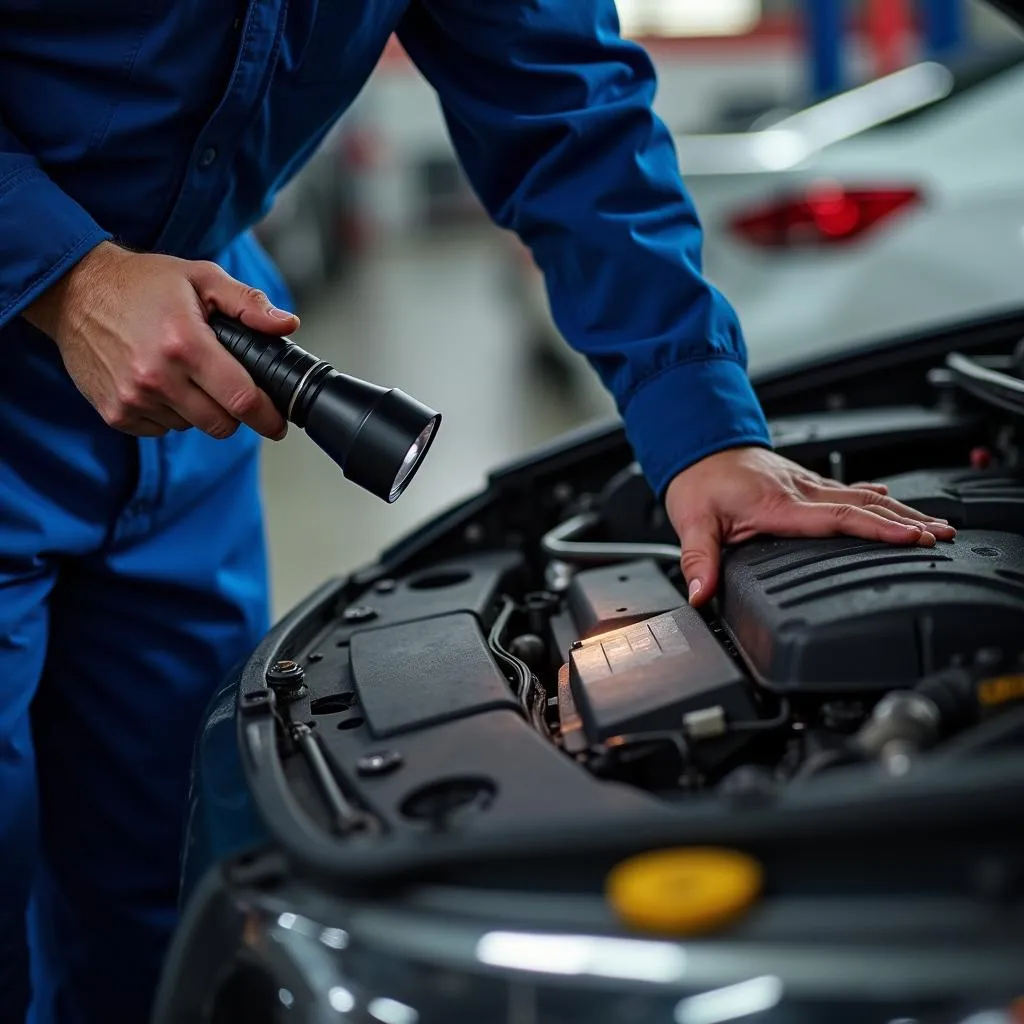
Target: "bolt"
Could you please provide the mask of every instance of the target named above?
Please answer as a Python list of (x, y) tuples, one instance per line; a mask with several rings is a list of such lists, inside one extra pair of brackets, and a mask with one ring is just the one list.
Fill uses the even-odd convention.
[(553, 487), (552, 495), (555, 501), (560, 504), (564, 504), (572, 498), (574, 492), (572, 486), (566, 482), (560, 482)]
[(465, 543), (475, 546), (483, 542), (485, 536), (485, 532), (482, 526), (477, 523), (471, 523), (465, 528), (464, 535)]
[(549, 590), (560, 593), (568, 589), (573, 579), (573, 568), (566, 563), (556, 560), (551, 560), (545, 570), (545, 581)]
[(392, 593), (396, 588), (396, 582), (392, 579), (383, 579), (378, 581), (374, 586), (374, 589), (377, 593), (384, 594)]
[(307, 660), (311, 663), (316, 663), (322, 661), (325, 655), (321, 652), (313, 652), (308, 655)]
[(304, 668), (292, 659), (284, 659), (275, 663), (267, 674), (267, 683), (276, 694), (283, 700), (294, 700), (304, 692)]
[(357, 773), (362, 776), (380, 776), (388, 774), (400, 767), (403, 762), (403, 757), (398, 751), (392, 750), (370, 753), (359, 758), (356, 765)]
[(378, 613), (372, 607), (356, 605), (347, 608), (343, 614), (343, 621), (350, 623), (356, 623), (369, 621), (377, 617)]

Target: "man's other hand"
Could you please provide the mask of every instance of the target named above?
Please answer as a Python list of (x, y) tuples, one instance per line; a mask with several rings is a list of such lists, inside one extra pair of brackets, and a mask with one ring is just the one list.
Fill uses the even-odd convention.
[(762, 533), (785, 537), (824, 537), (847, 535), (897, 545), (933, 546), (937, 540), (952, 540), (956, 531), (943, 520), (935, 520), (889, 497), (883, 485), (867, 483), (848, 486), (823, 478), (768, 450), (757, 448), (738, 448), (711, 455), (674, 477), (666, 493), (666, 510), (683, 546), (682, 565), (692, 605), (701, 605), (713, 596), (717, 586), (722, 545), (741, 542)]
[(106, 241), (93, 250), (24, 312), (25, 319), (54, 339), (73, 382), (110, 426), (137, 436), (157, 436), (194, 426), (218, 440), (231, 436), (242, 422), (267, 438), (283, 438), (287, 424), (247, 372), (221, 345), (206, 321), (214, 310), (239, 319), (251, 328), (276, 335), (288, 335), (300, 325), (294, 314), (274, 309), (264, 293), (239, 283), (213, 263), (188, 261), (165, 255), (135, 254)]

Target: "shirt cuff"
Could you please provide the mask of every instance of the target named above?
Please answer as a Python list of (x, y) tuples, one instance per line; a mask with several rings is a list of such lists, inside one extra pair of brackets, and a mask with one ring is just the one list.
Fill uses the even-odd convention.
[(19, 314), (94, 247), (110, 237), (80, 205), (58, 187), (46, 174), (36, 167), (28, 167), (16, 172), (0, 183), (0, 327)]
[(661, 499), (675, 475), (707, 456), (727, 449), (747, 446), (772, 447), (767, 423), (744, 367), (734, 359), (725, 356), (697, 359), (675, 364), (650, 377), (633, 393), (623, 412), (626, 435), (654, 493)]

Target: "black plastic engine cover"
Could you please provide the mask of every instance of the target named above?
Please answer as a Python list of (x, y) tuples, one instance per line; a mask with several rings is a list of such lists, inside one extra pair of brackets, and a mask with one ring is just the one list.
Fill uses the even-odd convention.
[(475, 617), (465, 611), (356, 633), (351, 640), (351, 675), (370, 734), (379, 739), (499, 708), (519, 710), (509, 685), (494, 660)]
[(568, 592), (568, 604), (581, 638), (587, 638), (675, 609), (687, 602), (653, 559), (642, 559), (632, 562), (581, 571), (574, 578)]
[(948, 520), (959, 528), (1024, 532), (1024, 480), (1001, 473), (964, 470), (937, 470), (909, 473), (885, 480), (892, 496), (927, 514)]
[(893, 547), (849, 539), (815, 541), (767, 539), (750, 542), (726, 554), (720, 596), (723, 622), (760, 682), (777, 691), (881, 690), (910, 683), (945, 666), (971, 661), (982, 648), (1024, 648), (1024, 537), (1004, 532), (961, 530), (954, 542), (940, 544), (935, 549)]

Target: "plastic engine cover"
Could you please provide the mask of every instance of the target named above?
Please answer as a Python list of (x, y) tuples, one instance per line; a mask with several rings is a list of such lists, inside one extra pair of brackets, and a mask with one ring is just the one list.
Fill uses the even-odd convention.
[(721, 614), (725, 625), (759, 682), (777, 691), (876, 690), (911, 683), (927, 673), (961, 662), (969, 663), (981, 648), (997, 648), (1012, 654), (1024, 646), (1024, 537), (1004, 532), (961, 530), (955, 541), (930, 548), (899, 549), (852, 539), (814, 541), (765, 539), (752, 542), (727, 553), (721, 589)]
[(1024, 532), (1024, 481), (1001, 472), (981, 472), (961, 469), (920, 471), (889, 478), (885, 481), (892, 496), (926, 514), (946, 519), (959, 528)]

